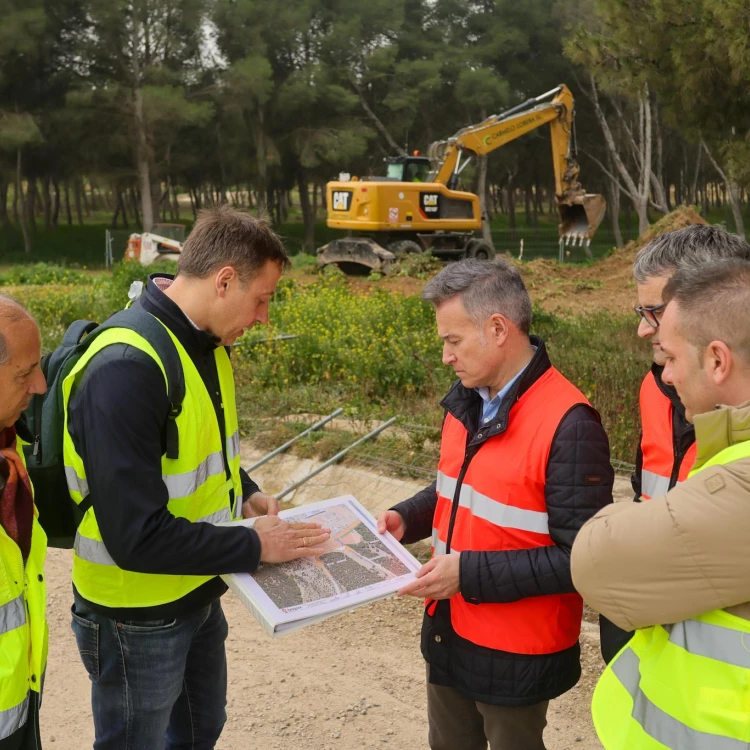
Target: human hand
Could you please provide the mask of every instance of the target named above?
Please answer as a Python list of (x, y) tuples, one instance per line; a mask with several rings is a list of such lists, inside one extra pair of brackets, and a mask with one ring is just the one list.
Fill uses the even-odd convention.
[(256, 492), (244, 501), (242, 505), (242, 518), (250, 518), (265, 515), (278, 515), (279, 511), (279, 501), (272, 495), (261, 492)]
[(314, 548), (330, 539), (330, 529), (322, 528), (320, 524), (300, 522), (286, 522), (273, 515), (268, 515), (258, 519), (253, 526), (259, 536), (261, 544), (261, 551), (260, 558), (262, 562), (273, 563), (285, 562), (307, 556), (314, 556), (321, 551)]
[(398, 542), (403, 538), (405, 531), (405, 523), (401, 514), (396, 511), (388, 510), (379, 515), (377, 521), (377, 527), (378, 533), (383, 534), (389, 531)]
[(458, 593), (460, 589), (460, 556), (455, 554), (436, 555), (416, 573), (416, 580), (403, 587), (396, 593), (400, 596), (407, 595), (434, 600), (448, 599)]

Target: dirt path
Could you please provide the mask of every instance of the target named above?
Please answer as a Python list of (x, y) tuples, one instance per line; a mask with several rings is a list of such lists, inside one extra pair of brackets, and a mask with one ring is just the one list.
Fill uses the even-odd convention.
[[(218, 746), (222, 750), (362, 750), (389, 747), (401, 750), (427, 750), (423, 660), (419, 653), (420, 601), (388, 599), (276, 640), (269, 638), (231, 594), (224, 596), (224, 608), (231, 628), (228, 642), (229, 684), (228, 721)], [(70, 627), (70, 551), (49, 550), (47, 570), (51, 646), (42, 713), (42, 733), (45, 747), (54, 750), (81, 750), (93, 744), (88, 678), (80, 662)], [(583, 623), (584, 676), (578, 686), (552, 704), (546, 738), (548, 750), (593, 750), (599, 747), (590, 720), (590, 694), (601, 667), (597, 628)]]

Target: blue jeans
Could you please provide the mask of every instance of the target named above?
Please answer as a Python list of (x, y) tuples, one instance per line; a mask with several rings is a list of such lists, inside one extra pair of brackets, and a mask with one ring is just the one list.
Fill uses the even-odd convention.
[(226, 718), (227, 673), (225, 644), (228, 628), (219, 600), (189, 617), (169, 620), (139, 621), (117, 621), (93, 612), (77, 599), (72, 608), (72, 626), (81, 658), (92, 682), (92, 706), (95, 729), (94, 750), (212, 750), (221, 734)]

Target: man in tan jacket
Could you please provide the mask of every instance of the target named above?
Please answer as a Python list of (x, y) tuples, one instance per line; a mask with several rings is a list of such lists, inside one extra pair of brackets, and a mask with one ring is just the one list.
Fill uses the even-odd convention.
[(662, 747), (696, 750), (747, 748), (750, 742), (750, 555), (747, 551), (747, 536), (750, 525), (750, 262), (736, 261), (677, 273), (664, 289), (665, 310), (661, 323), (661, 346), (666, 356), (663, 380), (675, 387), (696, 432), (697, 458), (691, 477), (664, 496), (642, 504), (624, 503), (607, 506), (582, 527), (573, 547), (571, 559), (573, 582), (588, 604), (621, 627), (638, 632), (609, 665), (596, 688), (592, 709), (598, 736), (606, 749), (649, 750)]

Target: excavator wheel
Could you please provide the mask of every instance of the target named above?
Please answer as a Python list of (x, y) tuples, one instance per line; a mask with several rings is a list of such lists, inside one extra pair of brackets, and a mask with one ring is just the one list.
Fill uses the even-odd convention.
[(468, 244), (466, 250), (466, 258), (475, 258), (481, 260), (487, 260), (492, 261), (495, 257), (495, 250), (487, 243), (482, 240), (473, 239)]
[(411, 240), (401, 240), (390, 243), (387, 248), (395, 255), (405, 254), (420, 253), (424, 251), (421, 245), (415, 241)]

